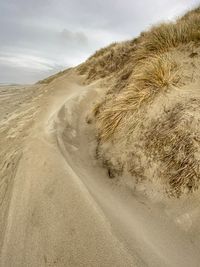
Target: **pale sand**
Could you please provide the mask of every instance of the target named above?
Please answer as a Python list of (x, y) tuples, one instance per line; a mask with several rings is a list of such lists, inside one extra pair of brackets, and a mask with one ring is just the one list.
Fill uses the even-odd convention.
[(95, 135), (93, 127), (87, 124), (85, 118), (93, 103), (101, 94), (103, 90), (97, 82), (89, 86), (84, 86), (80, 77), (75, 74), (73, 70), (47, 85), (36, 85), (29, 88), (14, 88), (9, 89), (10, 96), (0, 90), (1, 111), (0, 132), (0, 195), (1, 203), (0, 214), (1, 266), (33, 267), (44, 266), (145, 266), (157, 267), (168, 266), (195, 267), (199, 266), (200, 230), (199, 201), (198, 194), (186, 199), (153, 202), (129, 188), (129, 181), (125, 183), (119, 179), (109, 179), (105, 169), (101, 167), (94, 157), (95, 142)]

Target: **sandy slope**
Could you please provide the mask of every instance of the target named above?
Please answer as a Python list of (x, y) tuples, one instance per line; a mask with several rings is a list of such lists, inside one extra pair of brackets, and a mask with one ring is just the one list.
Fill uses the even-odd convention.
[[(11, 170), (9, 191), (3, 203), (7, 203), (1, 225), (6, 227), (1, 234), (1, 239), (3, 243), (1, 251), (1, 266), (128, 266), (199, 266), (200, 259), (199, 252), (200, 240), (198, 236), (199, 230), (199, 204), (198, 196), (194, 195), (189, 199), (176, 200), (164, 202), (152, 202), (137, 192), (131, 191), (128, 186), (130, 181), (124, 182), (124, 179), (109, 179), (105, 170), (94, 160), (95, 134), (92, 126), (87, 124), (85, 120), (86, 115), (95, 98), (99, 96), (103, 90), (97, 82), (89, 86), (83, 86), (81, 79), (72, 71), (48, 84), (37, 87), (37, 94), (33, 93), (35, 89), (30, 93), (31, 97), (27, 96), (26, 109), (19, 111), (18, 126), (23, 123), (23, 129), (24, 137), (19, 136), (13, 140), (12, 147), (8, 148), (4, 143), (4, 159), (8, 156), (12, 157), (19, 145), (21, 149), (15, 168)], [(27, 101), (35, 94), (35, 101)], [(12, 125), (18, 118), (13, 118)], [(2, 138), (6, 138), (2, 130)], [(25, 111), (29, 112), (29, 118)]]

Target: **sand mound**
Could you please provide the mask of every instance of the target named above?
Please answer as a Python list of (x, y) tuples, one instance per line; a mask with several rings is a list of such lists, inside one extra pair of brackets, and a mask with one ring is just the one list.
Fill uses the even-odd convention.
[(97, 52), (84, 63), (77, 67), (52, 76), (30, 87), (0, 87), (0, 252), (0, 265), (6, 267), (71, 266), (120, 266), (178, 267), (199, 266), (200, 228), (199, 188), (200, 172), (199, 126), (200, 122), (199, 108), (200, 104), (200, 31), (199, 8), (190, 12), (173, 23), (159, 25), (144, 33), (134, 40), (112, 45)]
[(93, 115), (98, 139), (97, 156), (108, 170), (109, 176), (113, 177), (129, 173), (133, 176), (134, 184), (146, 184), (162, 195), (174, 196), (178, 197), (183, 194), (193, 192), (198, 189), (200, 174), (199, 170), (200, 164), (199, 151), (199, 116), (197, 111), (199, 107), (200, 61), (200, 49), (199, 45), (200, 37), (200, 16), (199, 7), (179, 19), (174, 23), (162, 24), (154, 27), (149, 31), (143, 33), (135, 40), (118, 44), (114, 44), (109, 47), (98, 52), (79, 67), (80, 73), (85, 73), (88, 81), (105, 77), (108, 90), (105, 96), (93, 109)]

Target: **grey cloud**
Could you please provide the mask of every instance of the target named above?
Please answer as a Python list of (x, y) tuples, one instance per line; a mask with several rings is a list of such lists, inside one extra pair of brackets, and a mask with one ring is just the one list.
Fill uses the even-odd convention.
[(82, 32), (73, 32), (65, 28), (65, 29), (62, 30), (60, 34), (61, 36), (61, 41), (64, 41), (65, 43), (69, 43), (73, 45), (80, 45), (80, 46), (84, 45), (84, 46), (88, 44), (88, 39), (86, 35)]
[(101, 47), (105, 46), (111, 42), (123, 40), (135, 37), (142, 31), (159, 21), (171, 19), (181, 14), (186, 10), (199, 3), (197, 0), (142, 0), (138, 1), (128, 0), (109, 0), (105, 1), (99, 0), (38, 0), (2, 0), (0, 3), (0, 23), (1, 27), (0, 34), (0, 82), (33, 82), (48, 74), (66, 67), (75, 65), (86, 59), (90, 54)]
[[(57, 68), (49, 70), (42, 71), (40, 70), (35, 70), (23, 67), (20, 68), (16, 66), (11, 65), (9, 66), (0, 65), (0, 84), (3, 83), (8, 84), (10, 83), (23, 84), (21, 83), (26, 84), (33, 83), (37, 81), (45, 78), (59, 71), (64, 68)], [(10, 75), (12, 72), (12, 76)]]

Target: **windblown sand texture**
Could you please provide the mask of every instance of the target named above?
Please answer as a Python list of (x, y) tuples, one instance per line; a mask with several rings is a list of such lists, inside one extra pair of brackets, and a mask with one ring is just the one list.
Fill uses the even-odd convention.
[(164, 24), (153, 27), (150, 31), (142, 33), (137, 39), (111, 45), (97, 52), (82, 64), (75, 68), (67, 70), (30, 86), (0, 86), (0, 267), (81, 266), (87, 267), (112, 266), (126, 267), (130, 266), (169, 267), (199, 267), (200, 257), (200, 198), (199, 194), (200, 172), (200, 112), (200, 9), (195, 9), (173, 23)]

